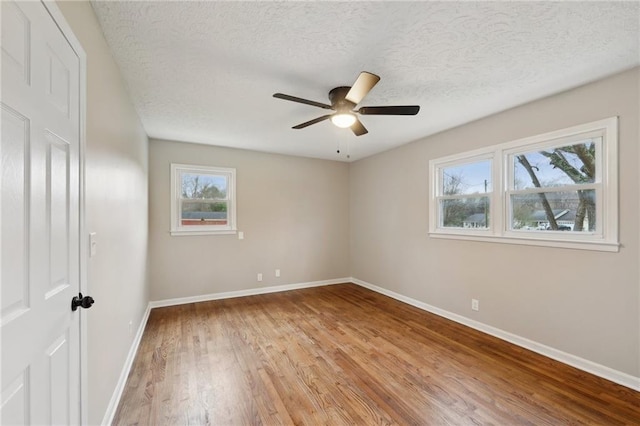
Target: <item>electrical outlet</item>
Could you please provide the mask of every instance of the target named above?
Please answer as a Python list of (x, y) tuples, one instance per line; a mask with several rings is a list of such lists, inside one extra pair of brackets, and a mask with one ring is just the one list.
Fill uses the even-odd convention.
[(257, 281), (260, 282), (263, 280), (263, 275), (262, 273), (258, 273), (257, 276)]
[(479, 311), (479, 300), (475, 299), (472, 299), (471, 306), (472, 310), (477, 311)]
[(239, 240), (243, 240), (244, 238), (244, 232), (240, 231), (238, 233), (238, 238)]
[(280, 269), (276, 269), (275, 272), (275, 277), (280, 277)]
[(129, 321), (129, 335), (131, 336), (133, 333), (133, 321)]

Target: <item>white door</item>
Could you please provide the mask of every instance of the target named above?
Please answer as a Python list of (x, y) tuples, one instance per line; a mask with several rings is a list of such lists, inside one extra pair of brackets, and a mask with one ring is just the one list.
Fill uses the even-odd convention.
[(71, 312), (71, 300), (80, 290), (80, 257), (79, 244), (80, 202), (79, 160), (80, 126), (79, 113), (80, 61), (42, 2), (11, 2), (2, 0), (1, 5), (1, 80), (1, 217), (1, 244), (0, 248), (1, 290), (1, 421), (2, 425), (25, 424), (76, 424), (80, 422), (80, 311)]

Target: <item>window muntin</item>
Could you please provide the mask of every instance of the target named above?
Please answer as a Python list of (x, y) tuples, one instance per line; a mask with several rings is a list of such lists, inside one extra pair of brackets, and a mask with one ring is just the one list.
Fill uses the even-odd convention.
[(191, 235), (235, 233), (236, 228), (235, 219), (235, 169), (227, 168), (172, 164), (171, 168), (172, 180), (172, 235)]
[[(431, 181), (430, 189), (429, 232), (432, 237), (474, 240), (607, 251), (618, 251), (617, 116), (594, 122), (438, 159), (429, 161)], [(475, 183), (468, 179), (458, 192), (444, 190), (452, 185), (443, 173), (468, 172), (470, 165), (487, 160), (492, 168), (487, 184), (487, 193), (483, 194), (484, 178), (480, 190), (472, 189)], [(446, 219), (446, 207), (450, 210), (477, 201), (483, 197), (488, 201), (486, 220), (476, 213), (463, 222)]]

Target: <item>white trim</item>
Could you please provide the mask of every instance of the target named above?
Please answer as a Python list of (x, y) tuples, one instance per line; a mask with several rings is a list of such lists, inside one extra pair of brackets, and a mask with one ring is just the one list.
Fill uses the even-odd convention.
[(228, 292), (218, 293), (189, 297), (169, 299), (149, 302), (138, 329), (122, 369), (120, 376), (106, 410), (101, 425), (111, 425), (124, 390), (130, 372), (142, 339), (145, 328), (149, 318), (151, 309), (156, 308), (207, 301), (255, 295), (322, 286), (352, 282), (352, 278), (348, 277), (344, 278), (334, 279), (302, 283), (275, 286)]
[(136, 334), (124, 363), (122, 370), (115, 388), (106, 410), (101, 425), (111, 425), (124, 390), (126, 385), (127, 380), (140, 344), (150, 314), (151, 304), (149, 303), (144, 313)]
[[(80, 291), (84, 294), (90, 294), (88, 282), (88, 235), (86, 231), (85, 178), (86, 138), (87, 104), (87, 55), (78, 39), (59, 8), (55, 0), (42, 0), (42, 4), (51, 16), (73, 50), (79, 59), (79, 150), (78, 154), (79, 166), (79, 262), (80, 272), (79, 281)], [(80, 424), (88, 424), (88, 376), (89, 370), (87, 341), (88, 343), (87, 319), (88, 311), (80, 309), (80, 340), (79, 344), (80, 350)]]
[(184, 304), (271, 293), (345, 283), (352, 283), (445, 318), (480, 331), (587, 372), (635, 390), (640, 391), (640, 377), (636, 377), (570, 354), (462, 316), (433, 306), (353, 277), (343, 278), (251, 289), (180, 298), (168, 299), (149, 302), (125, 362), (117, 384), (102, 421), (101, 425), (108, 425), (112, 423), (143, 335), (150, 313), (151, 309)]
[(282, 285), (226, 292), (179, 298), (167, 299), (149, 302), (150, 307), (153, 308), (179, 305), (184, 304), (216, 300), (272, 293), (299, 289), (308, 288), (352, 282), (350, 277), (341, 278), (317, 281)]
[(150, 313), (151, 309), (155, 308), (207, 301), (255, 295), (322, 286), (352, 282), (352, 277), (343, 278), (301, 283), (267, 287), (236, 291), (210, 294), (198, 296), (169, 299), (149, 302), (129, 351), (119, 378), (101, 423), (103, 425), (111, 425), (124, 390), (125, 386), (142, 338)]
[[(565, 140), (569, 136), (594, 132), (601, 129), (616, 134), (618, 129), (617, 124), (618, 120), (617, 116), (614, 116), (566, 128), (560, 129), (542, 134), (523, 138), (496, 145), (502, 150), (509, 150), (527, 145), (532, 145), (540, 142), (544, 146), (546, 141), (551, 141), (556, 139)], [(615, 142), (617, 143), (617, 137)]]
[[(564, 185), (560, 186), (546, 187), (537, 188), (535, 187), (518, 190), (511, 190), (507, 189), (509, 195), (524, 195), (545, 193), (554, 192), (568, 192), (578, 190), (597, 190), (600, 185), (597, 183), (589, 183), (585, 184)], [(511, 165), (514, 163), (511, 161)]]
[[(637, 309), (637, 318), (638, 324), (636, 338), (638, 343), (636, 347), (637, 351), (637, 365), (640, 370), (640, 309)], [(637, 277), (637, 289), (636, 306), (640, 307), (640, 272)], [(636, 189), (638, 196), (640, 200), (640, 176), (638, 176), (636, 183), (638, 185)], [(640, 265), (640, 250), (636, 255), (637, 259), (636, 268)], [(630, 136), (633, 138), (637, 138), (636, 141), (640, 138), (640, 132), (637, 128), (635, 136)], [(640, 68), (636, 68), (635, 75), (636, 73), (636, 79), (640, 78)], [(640, 149), (637, 152), (637, 161), (636, 165), (640, 163)], [(640, 122), (640, 110), (638, 110), (636, 118), (637, 122)], [(636, 96), (640, 96), (640, 88), (639, 86), (636, 92)], [(636, 208), (640, 208), (640, 203), (636, 203)], [(640, 231), (637, 235), (639, 242), (640, 240)]]
[[(637, 319), (638, 321), (637, 336), (636, 336), (638, 344), (637, 363), (639, 369), (640, 367), (640, 309), (637, 309), (638, 315)], [(640, 272), (638, 275), (638, 290), (637, 295), (636, 306), (640, 306)], [(636, 183), (638, 184), (637, 188), (639, 200), (640, 200), (640, 177), (638, 177), (638, 181)], [(635, 265), (640, 265), (640, 252), (639, 250), (637, 259), (638, 263)], [(637, 68), (637, 78), (640, 78), (640, 68)], [(640, 150), (638, 150), (638, 163), (635, 164), (640, 164)], [(640, 111), (639, 109), (637, 119), (640, 123)], [(640, 96), (640, 87), (638, 87), (637, 95)], [(640, 140), (640, 131), (638, 131), (637, 136)], [(638, 241), (640, 241), (640, 231), (638, 234)], [(640, 202), (637, 206), (637, 208), (640, 208)]]
[(514, 334), (465, 317), (436, 307), (417, 300), (352, 277), (351, 282), (376, 292), (453, 321), (493, 336), (545, 356), (571, 366), (640, 392), (640, 378), (556, 349), (551, 347)]
[(203, 230), (199, 231), (170, 231), (170, 236), (193, 236), (214, 235), (235, 235), (237, 232), (237, 230), (216, 230), (206, 231)]
[(513, 231), (504, 236), (480, 235), (453, 231), (446, 233), (442, 232), (434, 233), (429, 233), (430, 238), (460, 240), (484, 242), (503, 243), (521, 245), (561, 248), (582, 250), (612, 252), (619, 252), (620, 244), (597, 241), (560, 240), (544, 239), (536, 239), (532, 237), (520, 238), (511, 235), (517, 232), (527, 232), (525, 231)]
[[(614, 252), (619, 251), (618, 209), (618, 116), (600, 120), (521, 139), (429, 160), (429, 219), (428, 233), (430, 237), (492, 242)], [(523, 190), (513, 190), (512, 183), (513, 156), (518, 153), (531, 151), (574, 141), (579, 137), (601, 137), (602, 141), (598, 143), (598, 164), (595, 182), (591, 184), (564, 185), (560, 187), (534, 188)], [(542, 232), (510, 229), (511, 194), (545, 193), (579, 189), (593, 189), (596, 193), (596, 232), (569, 233), (552, 231)], [(464, 198), (482, 198), (484, 193), (464, 195), (440, 195), (442, 180), (441, 171), (446, 168), (478, 162), (492, 159), (492, 191), (486, 194), (490, 199), (491, 220), (486, 229), (441, 227), (439, 221), (440, 200)]]
[[(235, 234), (237, 230), (236, 185), (236, 168), (230, 168), (213, 166), (191, 165), (171, 163), (171, 212), (170, 235), (174, 236), (191, 235), (214, 235)], [(217, 175), (226, 177), (227, 181), (227, 190), (226, 199), (220, 201), (227, 202), (227, 225), (194, 226), (190, 227), (181, 225), (181, 221), (182, 197), (181, 198), (182, 185), (180, 181), (180, 177), (183, 172), (190, 173), (197, 173)]]

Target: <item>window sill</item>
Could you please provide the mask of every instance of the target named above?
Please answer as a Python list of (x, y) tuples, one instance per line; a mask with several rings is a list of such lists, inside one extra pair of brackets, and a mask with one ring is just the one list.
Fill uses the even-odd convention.
[(462, 240), (498, 243), (547, 247), (571, 249), (610, 252), (619, 252), (620, 243), (612, 242), (586, 240), (550, 239), (514, 236), (473, 235), (457, 233), (435, 232), (429, 232), (430, 238)]
[(216, 235), (233, 235), (237, 233), (237, 230), (233, 229), (227, 230), (171, 230), (170, 233), (171, 236), (195, 236)]

